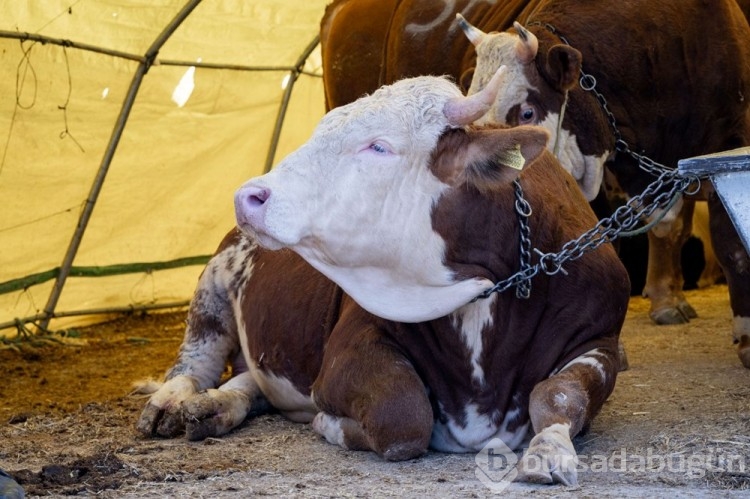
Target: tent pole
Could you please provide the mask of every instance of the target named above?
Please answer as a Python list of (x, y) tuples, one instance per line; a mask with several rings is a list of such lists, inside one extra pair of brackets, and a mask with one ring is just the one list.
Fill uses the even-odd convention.
[(155, 60), (159, 50), (180, 25), (202, 0), (189, 0), (172, 20), (158, 36), (146, 52), (144, 60), (140, 62), (131, 82), (98, 171), (80, 216), (56, 280), (44, 309), (44, 317), (40, 323), (40, 328), (45, 331), (54, 315), (61, 293), (97, 200), (107, 173), (130, 113), (143, 78)]
[(320, 36), (316, 35), (312, 42), (307, 46), (291, 71), (289, 81), (285, 89), (273, 132), (264, 168), (264, 173), (268, 173), (272, 167), (279, 141), (282, 127), (294, 84), (299, 76), (306, 61), (319, 42)]
[[(139, 305), (134, 305), (109, 307), (96, 309), (85, 309), (60, 312), (56, 311), (53, 318), (63, 318), (79, 316), (101, 315), (124, 314), (130, 314), (138, 312), (146, 312), (154, 310), (177, 309), (184, 309), (188, 307), (190, 303), (189, 299), (183, 301), (166, 303)], [(14, 320), (0, 323), (0, 331), (6, 329), (15, 328), (18, 330), (26, 324), (36, 322), (47, 317), (45, 314), (38, 314), (33, 316), (22, 318), (18, 318)], [(0, 333), (0, 342), (4, 335)]]
[(90, 44), (80, 43), (69, 40), (49, 37), (35, 33), (21, 32), (15, 32), (0, 30), (0, 38), (18, 39), (22, 42), (29, 41), (38, 42), (42, 44), (50, 44), (79, 49), (112, 56), (120, 58), (142, 62), (144, 58), (141, 56), (95, 46)]

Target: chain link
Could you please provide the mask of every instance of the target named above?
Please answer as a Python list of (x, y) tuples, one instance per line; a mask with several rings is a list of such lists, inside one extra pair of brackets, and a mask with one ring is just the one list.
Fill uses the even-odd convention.
[[(517, 178), (514, 182), (516, 198), (515, 208), (519, 222), (520, 252), (520, 267), (521, 271), (525, 271), (532, 266), (530, 264), (531, 258), (531, 248), (530, 229), (528, 220), (532, 213), (532, 209), (529, 203), (524, 197), (522, 188)], [(520, 299), (529, 299), (531, 291), (531, 279), (526, 279), (518, 283), (516, 289), (516, 296)]]
[[(700, 182), (699, 177), (681, 175), (673, 171), (665, 171), (640, 194), (629, 199), (627, 203), (617, 208), (611, 217), (602, 219), (592, 228), (577, 238), (564, 244), (558, 253), (543, 253), (536, 248), (532, 249), (540, 258), (535, 265), (522, 266), (520, 270), (508, 278), (498, 282), (471, 301), (487, 298), (497, 292), (502, 292), (514, 286), (518, 287), (516, 295), (520, 298), (527, 298), (531, 294), (519, 297), (519, 289), (540, 272), (550, 275), (561, 273), (567, 275), (564, 264), (579, 259), (585, 254), (598, 248), (603, 244), (611, 242), (623, 235), (627, 235), (643, 219), (652, 216), (657, 209), (662, 208), (663, 212), (653, 219), (643, 230), (647, 230), (658, 223), (684, 192), (688, 191), (693, 183)], [(525, 260), (522, 254), (521, 261)], [(652, 198), (649, 203), (648, 198)]]
[[(666, 171), (673, 171), (673, 168), (668, 167), (632, 150), (627, 142), (623, 139), (618, 127), (616, 118), (609, 108), (606, 98), (597, 88), (597, 81), (594, 76), (585, 72), (581, 66), (580, 73), (579, 85), (585, 92), (590, 92), (595, 96), (607, 118), (609, 124), (613, 131), (616, 152), (626, 154), (635, 159), (641, 169), (657, 177)], [(557, 36), (566, 45), (571, 46), (566, 37), (559, 33), (555, 27), (547, 23), (535, 22), (531, 22), (526, 26), (541, 26)]]

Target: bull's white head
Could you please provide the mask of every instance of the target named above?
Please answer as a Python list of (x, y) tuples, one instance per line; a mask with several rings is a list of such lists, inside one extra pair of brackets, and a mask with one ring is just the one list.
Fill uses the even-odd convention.
[[(432, 215), (436, 203), (446, 191), (467, 180), (460, 170), (472, 162), (487, 165), (486, 158), (504, 158), (519, 169), (545, 149), (547, 135), (542, 129), (526, 130), (527, 141), (516, 140), (517, 131), (497, 130), (509, 134), (500, 142), (486, 137), (451, 153), (461, 158), (447, 162), (435, 157), (440, 137), (450, 129), (460, 129), (485, 113), (495, 98), (502, 79), (502, 70), (498, 70), (482, 92), (464, 98), (457, 87), (445, 78), (421, 77), (399, 81), (351, 104), (332, 110), (320, 122), (309, 141), (282, 161), (274, 170), (243, 185), (234, 196), (238, 225), (269, 249), (291, 248), (347, 292), (368, 311), (382, 317), (405, 322), (416, 322), (446, 316), (492, 285), (487, 275), (459, 275), (445, 260), (445, 240), (434, 230)], [(505, 179), (506, 185), (519, 171), (508, 169), (515, 172)]]
[(499, 66), (507, 67), (503, 85), (496, 101), (486, 115), (481, 118), (478, 123), (493, 122), (512, 126), (523, 125), (539, 125), (547, 129), (551, 136), (549, 146), (556, 154), (562, 165), (576, 180), (586, 198), (590, 201), (598, 195), (602, 181), (604, 164), (612, 151), (602, 149), (598, 151), (581, 150), (592, 148), (592, 125), (587, 125), (585, 130), (578, 125), (576, 113), (589, 115), (580, 119), (592, 119), (588, 112), (581, 111), (579, 102), (578, 109), (567, 113), (567, 119), (563, 116), (564, 125), (560, 122), (568, 92), (577, 85), (583, 57), (579, 51), (565, 44), (556, 43), (543, 53), (539, 53), (539, 41), (535, 35), (516, 22), (514, 26), (515, 31), (485, 33), (473, 26), (458, 13), (459, 25), (476, 50), (477, 62), (468, 94), (473, 94), (483, 89)]

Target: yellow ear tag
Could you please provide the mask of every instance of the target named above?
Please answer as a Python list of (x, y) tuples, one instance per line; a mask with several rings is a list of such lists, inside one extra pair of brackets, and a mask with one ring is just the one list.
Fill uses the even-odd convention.
[(521, 152), (520, 144), (516, 143), (514, 149), (510, 149), (502, 152), (499, 156), (500, 162), (504, 165), (511, 168), (518, 170), (522, 170), (525, 165), (526, 161), (524, 157)]

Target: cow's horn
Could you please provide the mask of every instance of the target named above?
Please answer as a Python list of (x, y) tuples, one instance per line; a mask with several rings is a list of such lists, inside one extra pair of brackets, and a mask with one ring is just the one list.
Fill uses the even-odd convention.
[(444, 113), (449, 122), (452, 126), (458, 127), (470, 124), (481, 117), (491, 108), (497, 97), (503, 78), (503, 74), (505, 70), (505, 66), (501, 66), (496, 72), (486, 86), (480, 91), (472, 95), (464, 97), (459, 97), (449, 100), (444, 107)]
[(519, 39), (516, 44), (515, 48), (519, 61), (523, 64), (527, 64), (534, 60), (537, 54), (538, 48), (538, 40), (535, 35), (526, 29), (518, 22), (514, 22), (514, 27), (519, 35)]
[(482, 41), (485, 35), (485, 33), (479, 29), (470, 24), (460, 13), (457, 13), (456, 16), (459, 26), (462, 30), (467, 38), (474, 46), (478, 46)]

